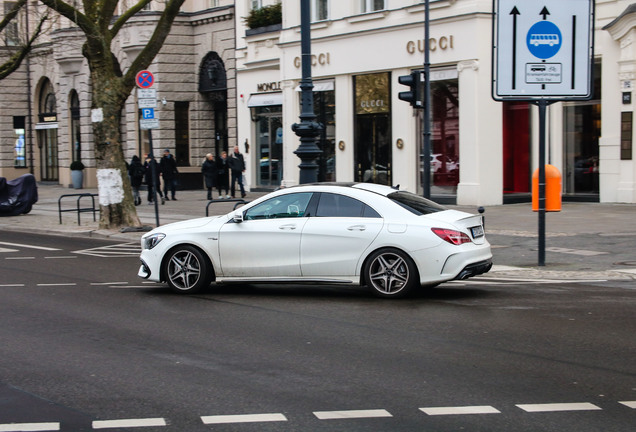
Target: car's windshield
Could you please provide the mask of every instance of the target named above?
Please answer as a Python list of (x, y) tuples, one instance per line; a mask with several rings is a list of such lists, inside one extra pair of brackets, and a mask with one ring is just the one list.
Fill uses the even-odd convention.
[(387, 197), (399, 205), (411, 212), (417, 215), (424, 215), (446, 210), (446, 208), (432, 201), (425, 198), (406, 191), (398, 191), (389, 194)]

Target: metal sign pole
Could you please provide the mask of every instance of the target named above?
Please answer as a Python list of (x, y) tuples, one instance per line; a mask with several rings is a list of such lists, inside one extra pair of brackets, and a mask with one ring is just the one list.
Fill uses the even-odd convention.
[(545, 199), (546, 187), (545, 164), (545, 151), (546, 141), (545, 137), (546, 129), (546, 108), (548, 104), (545, 99), (541, 99), (536, 102), (539, 109), (539, 176), (538, 199), (538, 266), (545, 266), (545, 250), (546, 210)]
[(431, 194), (431, 130), (431, 109), (430, 86), (430, 57), (429, 40), (430, 36), (429, 21), (429, 0), (425, 0), (425, 12), (424, 23), (425, 27), (424, 74), (424, 99), (423, 122), (423, 175), (422, 184), (424, 197), (430, 200)]
[(152, 129), (148, 129), (149, 145), (149, 151), (151, 175), (151, 182), (153, 189), (153, 198), (155, 211), (156, 227), (160, 226), (158, 205), (157, 198), (157, 188), (161, 186), (157, 181), (157, 164), (154, 156), (152, 136)]

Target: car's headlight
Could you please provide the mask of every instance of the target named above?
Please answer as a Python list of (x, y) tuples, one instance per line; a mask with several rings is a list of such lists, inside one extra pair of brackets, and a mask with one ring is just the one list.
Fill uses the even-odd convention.
[(143, 241), (143, 248), (149, 250), (153, 248), (164, 239), (166, 235), (162, 233), (156, 233), (144, 238)]

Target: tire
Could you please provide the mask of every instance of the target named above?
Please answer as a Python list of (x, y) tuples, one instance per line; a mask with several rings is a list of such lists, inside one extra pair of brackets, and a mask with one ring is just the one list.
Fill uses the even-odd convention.
[(172, 290), (177, 293), (188, 294), (196, 293), (209, 286), (212, 279), (212, 268), (206, 256), (198, 249), (191, 246), (184, 245), (177, 247), (169, 252), (164, 262), (163, 272), (166, 281)]
[(419, 283), (419, 275), (415, 264), (411, 258), (405, 253), (397, 249), (381, 249), (372, 253), (366, 261), (363, 269), (365, 281), (368, 288), (377, 296), (385, 298), (401, 298), (407, 296)]

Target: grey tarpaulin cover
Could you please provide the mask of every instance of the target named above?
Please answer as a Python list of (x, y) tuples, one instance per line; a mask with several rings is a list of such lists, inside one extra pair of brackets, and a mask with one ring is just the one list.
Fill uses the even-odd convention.
[(12, 216), (29, 213), (33, 206), (38, 200), (37, 186), (35, 178), (32, 174), (25, 174), (15, 179), (8, 181), (5, 177), (0, 177), (0, 216)]

